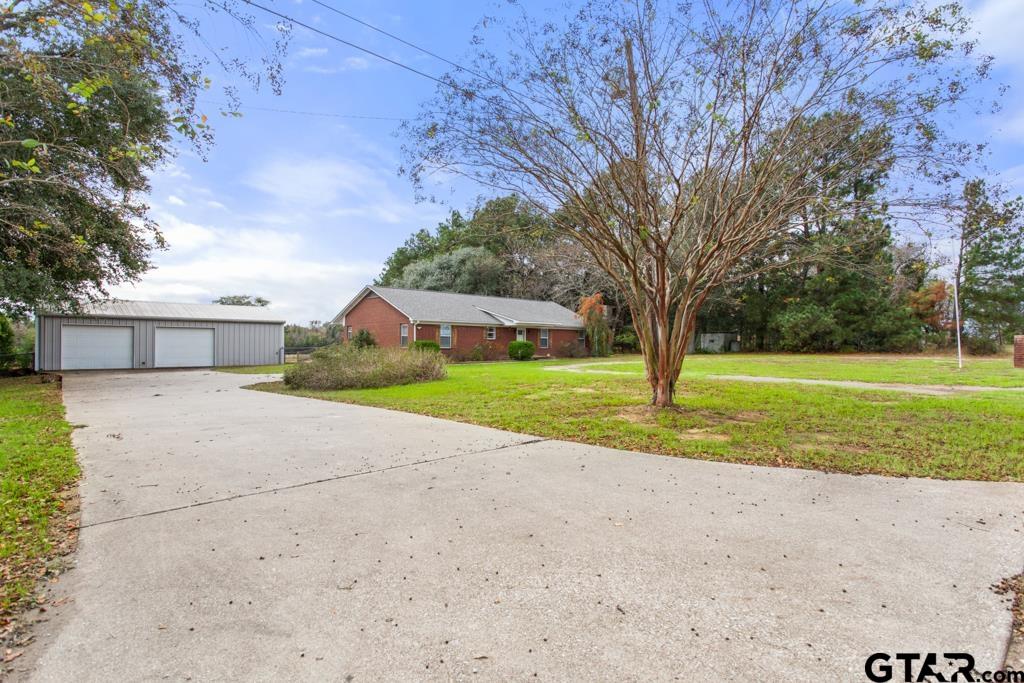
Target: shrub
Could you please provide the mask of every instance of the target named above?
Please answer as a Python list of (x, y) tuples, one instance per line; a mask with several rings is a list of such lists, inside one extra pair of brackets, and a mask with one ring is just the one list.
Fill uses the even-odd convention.
[(413, 342), (412, 341), (411, 350), (429, 351), (440, 352), (440, 347), (439, 343), (431, 340), (417, 340)]
[(0, 315), (0, 369), (5, 369), (13, 365), (15, 360), (15, 331), (10, 321), (2, 315)]
[(793, 352), (832, 351), (836, 349), (835, 340), (837, 328), (837, 323), (831, 312), (813, 303), (791, 307), (776, 317), (774, 322), (780, 336), (778, 347), (782, 350)]
[(987, 355), (994, 355), (1002, 351), (998, 339), (995, 335), (977, 334), (969, 334), (962, 337), (962, 342), (966, 350), (969, 354), (982, 356)]
[(352, 345), (335, 345), (314, 351), (310, 360), (287, 368), (284, 374), (285, 385), (291, 388), (315, 390), (332, 390), (362, 388), (375, 388), (442, 379), (446, 378), (446, 361), (443, 355), (430, 350), (370, 347), (359, 348)]
[(534, 343), (527, 341), (511, 341), (508, 346), (508, 354), (511, 359), (518, 360), (529, 360), (533, 357), (535, 350)]
[(639, 340), (637, 335), (633, 329), (625, 329), (614, 337), (613, 347), (617, 350), (623, 352), (634, 352), (638, 350), (639, 346)]
[(559, 357), (580, 358), (587, 357), (589, 354), (585, 344), (577, 342), (565, 342), (559, 346)]
[(353, 347), (358, 349), (374, 347), (377, 345), (375, 338), (369, 330), (363, 329), (359, 329), (355, 334), (350, 342)]
[(449, 356), (449, 361), (460, 362), (479, 362), (487, 360), (493, 360), (503, 356), (503, 353), (496, 348), (493, 344), (487, 343), (478, 343), (468, 351), (453, 350)]

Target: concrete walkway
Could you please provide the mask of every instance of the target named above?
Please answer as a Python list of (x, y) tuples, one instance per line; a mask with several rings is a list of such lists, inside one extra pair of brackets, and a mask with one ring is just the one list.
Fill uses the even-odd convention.
[[(968, 385), (941, 385), (898, 383), (882, 383), (845, 380), (830, 380), (747, 375), (723, 375), (713, 374), (705, 377), (714, 380), (780, 384), (799, 384), (865, 390), (895, 391), (912, 394), (934, 396), (951, 396), (982, 392), (1024, 392), (1024, 388), (1016, 387), (999, 387)], [(601, 363), (583, 363), (567, 365), (549, 366), (544, 370), (588, 374), (599, 374), (631, 376), (636, 377), (638, 373), (626, 371), (603, 369), (601, 365), (622, 365), (621, 361)]]
[(547, 440), (407, 414), (240, 389), (258, 377), (201, 372), (69, 375), (64, 395), (83, 466), (83, 520), (76, 566), (55, 587), (55, 598), (69, 598), (39, 629), (39, 641), (21, 666), (36, 680), (421, 680), (425, 679), (546, 680), (863, 680), (864, 660), (873, 652), (969, 652), (982, 670), (997, 667), (1003, 656), (1011, 622), (1005, 599), (989, 587), (1024, 568), (1024, 485), (836, 475), (675, 459)]
[(759, 383), (814, 385), (865, 390), (897, 391), (903, 393), (934, 396), (950, 396), (984, 392), (1023, 392), (1024, 388), (1010, 387), (996, 387), (965, 385), (938, 385), (895, 383), (876, 383), (848, 380), (830, 380), (738, 375), (709, 375), (711, 379), (730, 381), (741, 381)]

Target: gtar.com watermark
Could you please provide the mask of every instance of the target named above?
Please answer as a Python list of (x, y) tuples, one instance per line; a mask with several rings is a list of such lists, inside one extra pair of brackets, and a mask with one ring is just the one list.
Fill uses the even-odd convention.
[(1012, 670), (980, 671), (976, 670), (974, 657), (966, 653), (914, 653), (910, 652), (888, 653), (877, 652), (866, 658), (865, 665), (865, 674), (868, 679), (876, 683), (903, 682), (907, 683), (942, 682), (1024, 683), (1024, 671)]

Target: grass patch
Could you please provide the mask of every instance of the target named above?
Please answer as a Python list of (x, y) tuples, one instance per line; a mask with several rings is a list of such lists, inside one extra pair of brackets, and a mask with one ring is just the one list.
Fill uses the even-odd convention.
[(31, 595), (36, 582), (44, 572), (52, 551), (66, 530), (58, 526), (65, 513), (64, 493), (76, 480), (79, 473), (70, 436), (72, 427), (65, 421), (59, 382), (42, 383), (39, 376), (0, 379), (0, 580), (0, 619), (7, 617)]
[(290, 364), (272, 364), (268, 365), (247, 366), (221, 367), (216, 368), (217, 371), (222, 372), (236, 374), (282, 374)]
[[(378, 389), (317, 392), (286, 389), (282, 383), (265, 383), (256, 389), (408, 411), (536, 435), (626, 449), (713, 460), (857, 473), (961, 479), (1024, 481), (1024, 394), (992, 392), (950, 397), (912, 396), (896, 392), (866, 391), (813, 386), (755, 384), (702, 379), (698, 371), (685, 375), (676, 410), (653, 410), (645, 406), (650, 390), (641, 376), (586, 374), (549, 371), (550, 362), (451, 365), (447, 380)], [(819, 365), (834, 366), (832, 357), (817, 357)], [(917, 368), (901, 376), (927, 376)]]
[[(816, 355), (782, 354), (694, 354), (684, 359), (683, 378), (698, 378), (710, 375), (745, 375), (808, 379), (843, 380), (883, 383), (990, 386), (995, 387), (1024, 387), (1024, 370), (1014, 369), (1011, 358), (966, 358), (964, 369), (958, 369), (955, 357), (928, 357), (901, 355), (860, 355), (838, 354)], [(595, 366), (594, 370), (643, 374), (643, 363), (639, 356), (619, 356)]]

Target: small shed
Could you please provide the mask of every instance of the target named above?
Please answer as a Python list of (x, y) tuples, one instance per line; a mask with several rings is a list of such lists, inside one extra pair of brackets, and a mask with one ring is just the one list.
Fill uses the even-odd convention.
[(39, 370), (183, 368), (270, 364), (283, 362), (284, 320), (264, 307), (133, 301), (108, 301), (88, 304), (75, 314), (36, 312), (35, 367)]
[(738, 334), (730, 333), (705, 333), (700, 335), (700, 341), (699, 345), (701, 350), (712, 353), (719, 353), (740, 350), (740, 338)]

